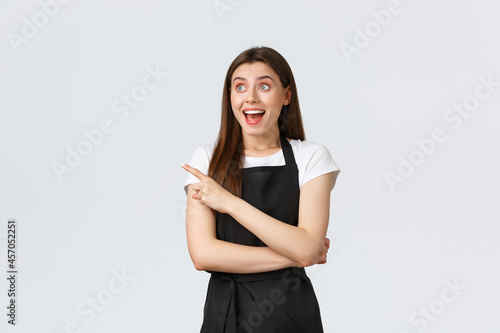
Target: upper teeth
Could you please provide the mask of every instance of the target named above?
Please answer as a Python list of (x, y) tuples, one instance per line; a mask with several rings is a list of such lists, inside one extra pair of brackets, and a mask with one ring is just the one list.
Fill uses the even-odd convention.
[(266, 111), (260, 110), (247, 110), (249, 111), (244, 111), (244, 113), (248, 114), (252, 114), (263, 113)]

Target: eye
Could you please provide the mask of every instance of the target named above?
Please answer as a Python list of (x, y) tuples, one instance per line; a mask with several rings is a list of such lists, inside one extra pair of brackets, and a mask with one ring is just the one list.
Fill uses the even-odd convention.
[(245, 87), (243, 85), (239, 85), (237, 86), (236, 87), (236, 91), (241, 92), (245, 90)]
[(269, 90), (270, 88), (270, 86), (266, 84), (263, 84), (260, 86), (261, 90)]

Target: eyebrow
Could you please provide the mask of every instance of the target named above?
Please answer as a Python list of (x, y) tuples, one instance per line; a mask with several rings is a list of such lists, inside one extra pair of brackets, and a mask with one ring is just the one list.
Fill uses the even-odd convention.
[[(267, 75), (265, 75), (263, 76), (257, 77), (257, 80), (261, 80), (267, 78), (274, 82), (274, 81), (271, 76)], [(245, 81), (248, 79), (241, 77), (235, 77), (233, 80), (233, 84), (234, 82), (234, 81), (238, 79), (241, 80)]]

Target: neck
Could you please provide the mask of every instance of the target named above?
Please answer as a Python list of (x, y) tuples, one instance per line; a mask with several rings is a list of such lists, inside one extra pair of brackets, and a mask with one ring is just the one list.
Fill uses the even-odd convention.
[(243, 149), (246, 151), (264, 151), (270, 149), (277, 148), (281, 148), (280, 135), (279, 131), (274, 132), (268, 131), (263, 135), (255, 136), (249, 135), (242, 131), (243, 143)]

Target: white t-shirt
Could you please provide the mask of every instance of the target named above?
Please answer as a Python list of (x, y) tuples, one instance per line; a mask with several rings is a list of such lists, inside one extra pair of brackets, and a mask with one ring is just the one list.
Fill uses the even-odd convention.
[[(308, 181), (317, 177), (330, 172), (340, 170), (330, 154), (327, 148), (320, 144), (308, 141), (304, 141), (293, 139), (290, 142), (299, 173), (299, 184), (300, 188)], [(199, 170), (206, 175), (208, 174), (208, 167), (215, 144), (214, 143), (198, 147), (194, 152), (191, 158), (189, 165)], [(256, 157), (244, 156), (244, 168), (260, 166), (279, 166), (286, 165), (282, 149), (276, 153), (268, 156), (260, 157)], [(189, 184), (200, 182), (197, 178), (189, 172), (187, 178), (184, 184), (184, 189), (187, 196), (187, 188)], [(333, 190), (333, 181), (330, 190)]]

